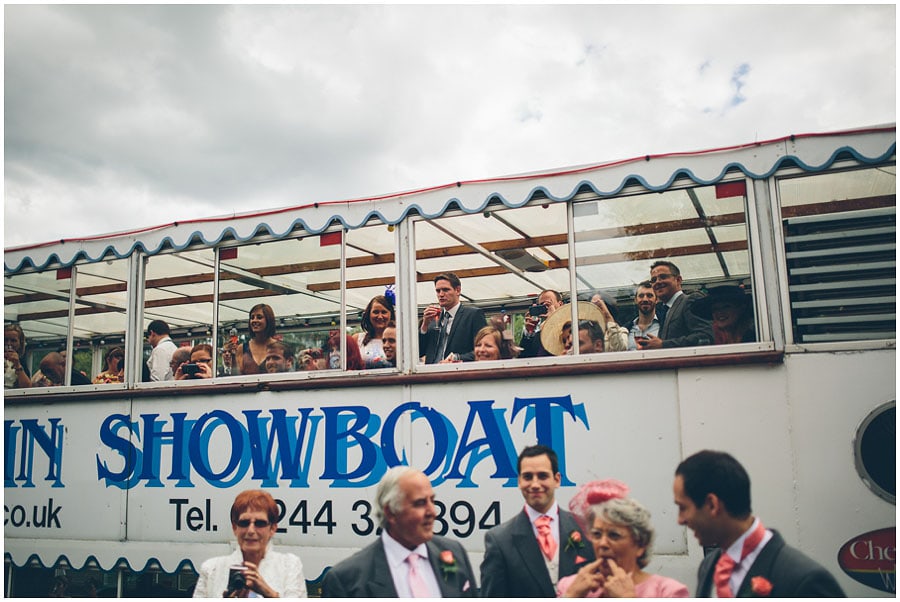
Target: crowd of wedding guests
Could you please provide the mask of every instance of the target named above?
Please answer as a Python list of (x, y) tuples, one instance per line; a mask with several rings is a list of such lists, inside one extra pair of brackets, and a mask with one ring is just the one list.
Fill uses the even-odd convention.
[[(638, 316), (619, 324), (615, 300), (601, 292), (576, 301), (577, 329), (572, 327), (573, 308), (557, 290), (542, 290), (525, 315), (523, 331), (517, 342), (507, 313), (487, 319), (481, 309), (461, 302), (462, 283), (454, 273), (444, 273), (433, 278), (437, 303), (426, 307), (418, 326), (419, 361), (427, 364), (498, 360), (559, 355), (596, 353), (750, 342), (756, 341), (752, 296), (739, 286), (726, 285), (689, 293), (683, 290), (680, 269), (670, 261), (656, 261), (651, 267), (649, 280), (639, 283), (633, 299)], [(318, 346), (297, 349), (276, 333), (276, 315), (268, 304), (257, 304), (249, 311), (247, 331), (241, 338), (233, 328), (220, 351), (221, 361), (216, 368), (213, 350), (207, 343), (188, 348), (178, 347), (171, 337), (169, 327), (163, 320), (152, 320), (145, 334), (152, 349), (142, 377), (144, 381), (186, 380), (219, 376), (337, 369), (358, 370), (395, 367), (397, 360), (397, 324), (393, 290), (372, 298), (362, 313), (359, 332), (341, 337), (338, 331), (329, 332)], [(24, 363), (25, 335), (16, 323), (5, 325), (5, 388), (62, 385), (65, 380), (65, 350), (49, 353), (40, 361), (40, 370), (32, 376)], [(101, 371), (91, 380), (73, 368), (71, 384), (124, 382), (124, 348), (114, 346), (106, 351)]]
[[(613, 479), (584, 483), (564, 511), (555, 497), (561, 482), (557, 455), (550, 447), (535, 445), (524, 448), (517, 459), (518, 485), (525, 502), (522, 512), (485, 533), (485, 554), (477, 574), (460, 542), (433, 533), (437, 513), (435, 493), (425, 473), (402, 465), (388, 469), (376, 488), (374, 504), (382, 531), (359, 551), (326, 570), (322, 583), (322, 596), (347, 598), (404, 597), (479, 597), (497, 598), (608, 597), (683, 598), (692, 595), (686, 584), (649, 570), (654, 542), (654, 527), (649, 509), (630, 495), (628, 485)], [(678, 524), (688, 527), (708, 552), (700, 565), (692, 594), (698, 597), (844, 597), (844, 592), (828, 570), (795, 548), (751, 512), (750, 477), (739, 462), (726, 452), (703, 450), (683, 460), (675, 469), (672, 488)], [(277, 529), (278, 508), (270, 493), (254, 490), (239, 493), (229, 514), (237, 548), (232, 554), (205, 560), (200, 569), (194, 597), (304, 597), (308, 594), (301, 561), (295, 554), (276, 552), (271, 543)]]

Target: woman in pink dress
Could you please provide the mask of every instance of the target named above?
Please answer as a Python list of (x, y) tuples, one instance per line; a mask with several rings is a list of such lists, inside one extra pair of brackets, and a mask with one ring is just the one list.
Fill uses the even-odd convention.
[(557, 585), (557, 597), (649, 597), (654, 598), (689, 597), (688, 588), (676, 580), (643, 571), (649, 562), (654, 534), (649, 511), (635, 500), (625, 497), (629, 488), (620, 482), (610, 480), (587, 483), (570, 504), (570, 509), (578, 515), (583, 516), (589, 537), (593, 546), (596, 560), (585, 565), (575, 574), (561, 579)]

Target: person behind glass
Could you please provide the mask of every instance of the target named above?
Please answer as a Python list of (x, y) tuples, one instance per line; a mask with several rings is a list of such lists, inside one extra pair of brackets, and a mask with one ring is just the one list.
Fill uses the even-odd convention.
[(643, 339), (637, 339), (636, 343), (640, 349), (652, 349), (697, 346), (711, 344), (713, 339), (712, 329), (709, 321), (699, 317), (690, 310), (691, 306), (704, 296), (700, 293), (685, 294), (682, 288), (682, 277), (677, 266), (669, 261), (657, 261), (651, 265), (651, 276), (650, 281), (657, 296), (656, 314), (660, 319), (660, 327), (659, 336), (648, 335)]
[(314, 351), (318, 351), (321, 357), (321, 350), (315, 350), (305, 349), (298, 355), (296, 363), (297, 365), (297, 370), (302, 371), (314, 371), (319, 369), (319, 367)]
[(397, 333), (396, 324), (391, 320), (385, 328), (382, 335), (383, 347), (386, 362), (391, 366), (396, 366), (397, 362)]
[(555, 311), (564, 305), (562, 295), (554, 290), (548, 289), (540, 292), (536, 303), (530, 307), (525, 317), (525, 327), (518, 345), (523, 349), (518, 357), (524, 358), (548, 356), (552, 355), (544, 347), (541, 341), (540, 331), (544, 321)]
[(179, 366), (175, 374), (175, 380), (200, 379), (208, 379), (213, 377), (212, 355), (213, 351), (210, 344), (196, 344), (191, 350), (190, 361)]
[[(345, 350), (347, 355), (346, 370), (363, 370), (365, 368), (359, 348), (355, 338), (350, 335), (345, 335)], [(341, 369), (340, 345), (339, 331), (332, 331), (329, 335), (325, 348), (327, 352), (327, 367), (330, 369)]]
[(362, 359), (367, 368), (383, 367), (384, 362), (383, 339), (383, 332), (388, 323), (395, 320), (395, 311), (393, 303), (386, 297), (381, 294), (372, 298), (364, 311), (361, 321), (361, 326), (364, 331), (356, 334), (355, 339), (359, 347)]
[(178, 368), (184, 363), (190, 362), (191, 347), (179, 346), (173, 354), (169, 364), (173, 375), (177, 373)]
[(25, 356), (26, 338), (20, 325), (15, 323), (5, 324), (4, 331), (4, 384), (5, 388), (27, 388), (32, 386), (31, 377), (26, 365), (21, 362)]
[(223, 359), (233, 357), (234, 364), (231, 368), (233, 374), (257, 374), (266, 372), (265, 363), (267, 346), (275, 341), (276, 323), (274, 312), (272, 308), (265, 304), (257, 304), (251, 308), (249, 313), (248, 328), (249, 340), (240, 345), (230, 342), (226, 343)]
[(275, 341), (267, 346), (266, 352), (265, 367), (267, 373), (277, 373), (292, 372), (294, 369), (294, 353), (291, 347), (279, 341)]
[(627, 350), (628, 334), (628, 330), (618, 324), (616, 316), (616, 302), (614, 298), (604, 293), (599, 292), (592, 295), (590, 302), (598, 308), (603, 317), (603, 326), (602, 330), (603, 334), (603, 342), (601, 351), (609, 351), (611, 352)]
[(505, 359), (510, 359), (514, 358), (516, 353), (511, 340), (507, 339), (503, 336), (503, 331), (493, 325), (489, 325), (479, 330), (474, 339), (474, 351), (475, 361), (481, 361)]
[(477, 596), (473, 571), (465, 548), (457, 541), (434, 534), (434, 525), (437, 514), (434, 491), (428, 478), (422, 471), (406, 466), (396, 466), (386, 471), (376, 488), (375, 503), (376, 512), (382, 531), (377, 540), (348, 558), (338, 563), (326, 573), (322, 585), (322, 597), (362, 598), (455, 597), (472, 597)]
[(691, 309), (695, 315), (712, 322), (714, 344), (725, 344), (751, 342), (756, 342), (756, 336), (751, 296), (740, 286), (725, 285), (709, 289), (707, 296), (694, 303)]
[(58, 352), (50, 352), (44, 356), (40, 363), (40, 369), (35, 374), (32, 380), (32, 387), (43, 387), (60, 386), (65, 384), (65, 368), (66, 360), (64, 356)]
[(656, 315), (656, 307), (657, 299), (652, 283), (648, 280), (640, 283), (636, 289), (634, 301), (638, 314), (629, 326), (627, 350), (638, 350), (636, 339), (644, 339), (650, 335), (658, 336), (660, 328), (660, 322)]
[(661, 598), (687, 598), (689, 594), (687, 587), (676, 580), (644, 571), (650, 559), (654, 535), (650, 512), (636, 500), (627, 498), (628, 487), (620, 482), (612, 479), (586, 483), (569, 504), (570, 511), (583, 518), (596, 560), (581, 567), (577, 573), (560, 579), (557, 588), (557, 597), (580, 598), (618, 598), (622, 597)]
[(486, 325), (486, 319), (481, 309), (464, 305), (460, 303), (461, 289), (460, 279), (453, 273), (447, 272), (434, 277), (435, 290), (438, 301), (438, 305), (430, 305), (424, 310), (419, 332), (419, 355), (425, 355), (425, 364), (474, 360), (473, 344), (474, 338), (478, 331)]
[(147, 338), (152, 348), (150, 356), (147, 362), (150, 382), (171, 380), (175, 377), (169, 366), (172, 355), (177, 347), (170, 337), (170, 328), (164, 320), (154, 320), (148, 325)]
[(98, 374), (93, 380), (93, 384), (124, 383), (124, 350), (120, 347), (113, 347), (108, 350), (105, 357), (104, 362), (106, 369)]
[(752, 514), (750, 479), (744, 467), (731, 455), (721, 451), (703, 450), (683, 460), (676, 469), (673, 485), (673, 497), (678, 510), (678, 524), (690, 528), (702, 547), (718, 547), (706, 555), (698, 570), (697, 597), (766, 597), (776, 598), (797, 597), (845, 597), (845, 593), (828, 570), (798, 550), (788, 545), (777, 531), (768, 529)]
[(524, 448), (518, 458), (518, 485), (525, 501), (524, 510), (508, 521), (487, 531), (485, 535), (485, 554), (480, 567), (481, 577), (481, 596), (486, 597), (519, 598), (526, 597), (554, 597), (558, 580), (577, 571), (580, 564), (595, 559), (590, 546), (578, 545), (585, 537), (575, 515), (559, 508), (554, 493), (561, 483), (558, 458), (554, 450), (544, 445), (535, 445)]
[[(73, 365), (70, 372), (71, 377), (70, 384), (73, 386), (87, 385), (92, 384), (92, 379), (76, 368), (74, 364)], [(63, 346), (57, 349), (63, 358), (64, 363), (67, 357), (67, 348)]]
[[(596, 322), (589, 320), (583, 320), (579, 322), (579, 354), (582, 355), (596, 353), (602, 353), (604, 350), (604, 332), (601, 326)], [(561, 335), (562, 339), (562, 345), (567, 355), (573, 355), (573, 339), (571, 331), (571, 323), (567, 322), (563, 327)]]
[(366, 361), (366, 368), (386, 368), (395, 367), (397, 362), (396, 351), (397, 353), (396, 325), (394, 321), (390, 319), (383, 330), (381, 336), (381, 357), (377, 358), (370, 362)]
[[(230, 512), (231, 525), (238, 544), (238, 549), (230, 555), (211, 558), (201, 564), (193, 598), (247, 597), (307, 597), (306, 583), (301, 560), (294, 554), (276, 552), (270, 543), (277, 530), (278, 505), (270, 494), (260, 490), (248, 490), (237, 494)], [(234, 579), (232, 568), (241, 567), (241, 578)]]

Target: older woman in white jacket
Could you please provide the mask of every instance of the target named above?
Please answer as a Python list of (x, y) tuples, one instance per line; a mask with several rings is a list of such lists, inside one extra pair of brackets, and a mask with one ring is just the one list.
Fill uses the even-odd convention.
[[(194, 592), (194, 598), (213, 597), (307, 597), (306, 583), (300, 559), (295, 554), (274, 552), (269, 544), (277, 529), (278, 508), (271, 495), (261, 490), (250, 490), (239, 493), (231, 507), (231, 525), (240, 548), (230, 555), (211, 558), (202, 564)], [(240, 576), (236, 579), (231, 578), (232, 568), (238, 569)]]

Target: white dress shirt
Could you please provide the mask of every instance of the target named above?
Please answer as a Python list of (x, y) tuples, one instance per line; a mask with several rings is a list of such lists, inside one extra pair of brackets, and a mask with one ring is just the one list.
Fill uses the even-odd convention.
[(408, 580), (409, 566), (406, 560), (410, 553), (415, 552), (420, 556), (417, 568), (419, 573), (429, 590), (430, 597), (435, 598), (443, 597), (432, 566), (428, 558), (427, 546), (423, 543), (413, 550), (407, 548), (398, 542), (388, 534), (387, 530), (383, 530), (381, 537), (393, 581), (399, 598), (408, 598), (412, 597)]

